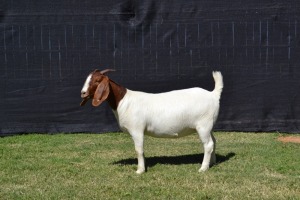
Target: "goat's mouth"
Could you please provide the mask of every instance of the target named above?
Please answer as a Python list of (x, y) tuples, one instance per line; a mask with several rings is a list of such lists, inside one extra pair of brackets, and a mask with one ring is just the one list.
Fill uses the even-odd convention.
[(84, 97), (80, 104), (80, 106), (84, 106), (86, 103), (90, 98), (89, 96), (85, 97)]

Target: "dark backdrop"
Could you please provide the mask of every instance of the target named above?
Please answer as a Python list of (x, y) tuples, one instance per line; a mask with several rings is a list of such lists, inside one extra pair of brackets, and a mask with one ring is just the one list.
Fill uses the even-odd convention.
[(299, 132), (300, 126), (300, 34), (300, 8), (298, 0), (229, 0), (160, 1), (154, 0), (113, 0), (109, 1), (97, 0), (13, 0), (7, 1), (1, 0), (0, 15), (0, 136), (20, 133), (95, 132), (117, 131), (118, 127), (111, 111), (107, 104), (94, 108), (90, 104), (79, 108), (81, 87), (88, 73), (95, 69), (113, 68), (117, 70), (109, 75), (113, 80), (131, 89), (153, 92), (160, 92), (176, 89), (198, 86), (212, 91), (214, 84), (211, 72), (218, 69), (223, 73), (225, 86), (221, 101), (221, 110), (215, 130)]

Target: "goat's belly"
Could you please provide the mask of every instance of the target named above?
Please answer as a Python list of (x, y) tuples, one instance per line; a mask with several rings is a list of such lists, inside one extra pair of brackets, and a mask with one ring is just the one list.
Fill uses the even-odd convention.
[(163, 132), (147, 130), (145, 131), (145, 135), (146, 135), (158, 138), (177, 138), (186, 136), (196, 132), (196, 130), (192, 129), (186, 129), (182, 130), (178, 132)]

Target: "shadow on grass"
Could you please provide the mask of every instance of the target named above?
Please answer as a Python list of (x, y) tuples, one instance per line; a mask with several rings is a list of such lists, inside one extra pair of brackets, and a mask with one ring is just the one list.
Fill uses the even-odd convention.
[[(146, 166), (148, 167), (152, 167), (158, 164), (176, 165), (189, 164), (197, 164), (197, 163), (201, 164), (203, 159), (204, 154), (203, 153), (201, 154), (192, 154), (188, 155), (172, 156), (163, 156), (145, 157)], [(217, 163), (214, 165), (218, 165), (222, 163), (227, 161), (236, 155), (235, 153), (231, 152), (226, 155), (225, 156), (217, 154), (216, 155)], [(137, 165), (137, 159), (135, 158), (130, 158), (128, 159), (123, 159), (119, 161), (114, 162), (111, 164), (118, 165)]]

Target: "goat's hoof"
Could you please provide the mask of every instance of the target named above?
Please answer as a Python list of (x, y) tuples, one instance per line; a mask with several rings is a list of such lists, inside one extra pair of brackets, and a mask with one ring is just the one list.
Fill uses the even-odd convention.
[(209, 168), (209, 166), (202, 166), (199, 170), (199, 172), (204, 172), (208, 170)]
[(210, 166), (212, 166), (216, 164), (216, 162), (217, 164), (216, 159), (214, 159), (210, 161)]
[(216, 162), (216, 158), (217, 157), (213, 156), (210, 161), (210, 166), (214, 165), (218, 162)]
[(137, 169), (136, 174), (141, 174), (145, 172), (145, 170), (138, 170)]

